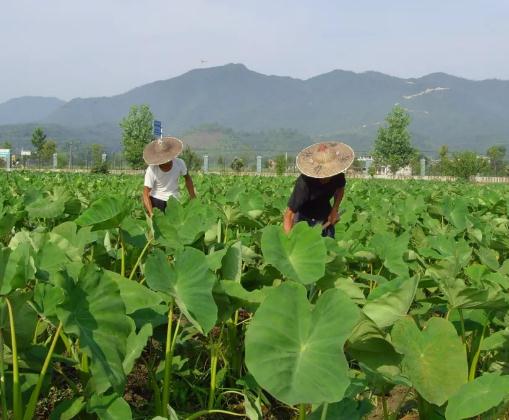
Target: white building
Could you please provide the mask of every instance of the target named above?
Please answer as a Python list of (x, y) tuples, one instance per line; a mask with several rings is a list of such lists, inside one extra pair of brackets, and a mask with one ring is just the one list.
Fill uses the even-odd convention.
[[(365, 156), (358, 156), (357, 160), (364, 163), (363, 168), (363, 172), (367, 172), (372, 165), (374, 160), (372, 156), (367, 155)], [(397, 171), (395, 175), (398, 176), (408, 176), (412, 175), (412, 170), (410, 166), (405, 166)], [(376, 174), (379, 175), (393, 175), (388, 166), (379, 167)]]

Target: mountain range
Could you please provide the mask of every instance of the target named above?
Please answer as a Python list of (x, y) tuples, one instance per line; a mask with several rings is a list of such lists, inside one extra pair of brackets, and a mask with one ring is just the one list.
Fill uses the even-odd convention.
[[(149, 104), (156, 119), (161, 120), (166, 134), (185, 136), (192, 132), (193, 146), (202, 148), (213, 147), (218, 143), (207, 144), (211, 126), (214, 133), (243, 133), (239, 138), (253, 148), (261, 147), (257, 139), (264, 138), (263, 148), (279, 146), (270, 142), (270, 133), (283, 129), (290, 133), (283, 146), (298, 148), (313, 139), (342, 139), (358, 150), (370, 151), (379, 126), (395, 104), (399, 104), (408, 110), (412, 119), (410, 129), (415, 147), (427, 151), (437, 150), (440, 145), (447, 144), (451, 150), (468, 149), (484, 151), (491, 145), (509, 143), (509, 81), (497, 80), (472, 81), (442, 73), (436, 73), (418, 78), (403, 79), (376, 72), (353, 73), (349, 71), (337, 70), (304, 80), (295, 78), (260, 74), (240, 64), (228, 64), (218, 67), (196, 69), (174, 78), (153, 82), (112, 97), (78, 98), (65, 102), (55, 98), (21, 97), (0, 104), (0, 142), (8, 140), (18, 145), (29, 145), (31, 132), (35, 126), (42, 126), (50, 137), (62, 142), (72, 139), (87, 143), (101, 143), (112, 149), (120, 149), (120, 120), (127, 115), (132, 105)], [(261, 136), (246, 133), (266, 133)]]

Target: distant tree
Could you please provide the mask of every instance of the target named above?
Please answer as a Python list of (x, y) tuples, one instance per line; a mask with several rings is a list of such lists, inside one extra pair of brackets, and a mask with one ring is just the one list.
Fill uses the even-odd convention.
[(399, 169), (408, 165), (416, 152), (411, 145), (411, 137), (408, 128), (410, 121), (410, 115), (400, 106), (395, 106), (386, 118), (387, 126), (379, 128), (377, 138), (374, 145), (374, 151), (373, 156), (377, 165), (388, 166), (392, 173), (396, 173)]
[(286, 156), (282, 154), (275, 156), (275, 170), (277, 175), (282, 175), (286, 172), (287, 168), (287, 163)]
[(107, 161), (103, 162), (102, 158), (103, 152), (104, 154), (104, 149), (103, 145), (99, 144), (93, 144), (90, 146), (91, 160), (91, 173), (100, 173), (104, 174), (109, 173), (109, 165)]
[(53, 155), (56, 151), (56, 146), (57, 148), (56, 142), (52, 140), (46, 140), (43, 145), (42, 148), (39, 153), (40, 157), (40, 160), (47, 162), (51, 160)]
[(447, 145), (441, 145), (438, 152), (439, 153), (439, 157), (442, 161), (442, 159), (448, 159), (449, 149)]
[(43, 149), (44, 145), (46, 141), (46, 135), (41, 127), (38, 127), (33, 130), (31, 142), (35, 149), (35, 153), (37, 157), (40, 167), (41, 157), (41, 153)]
[(506, 153), (506, 146), (493, 146), (487, 149), (486, 155), (487, 155), (489, 159), (491, 170), (491, 174), (498, 176), (499, 172), (501, 172), (504, 166), (504, 160)]
[(90, 145), (90, 157), (91, 167), (98, 166), (102, 163), (103, 159), (104, 146), (101, 144), (93, 143), (95, 144)]
[(57, 168), (61, 169), (67, 167), (69, 162), (69, 157), (68, 152), (64, 151), (59, 151), (57, 155)]
[(439, 158), (438, 161), (433, 162), (432, 167), (431, 165), (430, 171), (432, 175), (443, 176), (447, 176), (452, 175), (451, 170), (451, 162), (449, 156), (449, 149), (447, 145), (441, 145), (438, 151)]
[(417, 155), (417, 154), (413, 156), (409, 163), (411, 170), (411, 174), (414, 175), (420, 175), (420, 155)]
[(411, 158), (410, 164), (412, 175), (416, 175), (420, 176), (421, 174), (421, 160), (424, 159), (425, 163), (425, 169), (426, 175), (429, 175), (430, 170), (429, 168), (430, 164), (430, 160), (425, 155), (416, 153), (412, 159)]
[(96, 164), (93, 165), (91, 169), (91, 173), (100, 174), (108, 174), (109, 172), (109, 166), (107, 161), (102, 162), (102, 160), (100, 163)]
[(152, 140), (152, 133), (153, 115), (148, 105), (143, 105), (139, 106), (132, 106), (127, 117), (123, 118), (120, 124), (122, 131), (122, 140), (124, 148), (124, 154), (125, 158), (131, 167), (137, 169), (143, 168), (145, 165), (143, 158), (143, 148)]
[(97, 166), (99, 166), (102, 162), (102, 155), (104, 151), (104, 149), (103, 145), (99, 144), (92, 144), (90, 147), (91, 157), (91, 161), (92, 167)]
[(188, 146), (186, 146), (183, 151), (180, 155), (179, 157), (184, 160), (188, 169), (189, 170), (193, 171), (195, 170), (199, 170), (202, 166), (202, 160), (199, 155), (195, 152)]
[(368, 171), (367, 171), (371, 178), (373, 178), (377, 171), (376, 168), (377, 167), (373, 164), (369, 166)]
[(480, 173), (487, 168), (488, 162), (484, 159), (480, 157), (475, 153), (471, 151), (465, 151), (458, 153), (454, 154), (452, 159), (450, 161), (450, 171), (451, 175), (464, 179), (468, 179), (472, 176), (476, 175)]
[(240, 155), (240, 160), (242, 161), (244, 166), (243, 165), (243, 170), (248, 170), (250, 159), (248, 154), (244, 153), (241, 157)]
[(231, 163), (231, 167), (234, 171), (239, 172), (243, 169), (245, 165), (243, 159), (236, 157), (235, 157)]
[(363, 162), (356, 158), (355, 158), (352, 164), (351, 168), (353, 172), (357, 173), (362, 172), (362, 171), (364, 167)]
[(223, 156), (219, 156), (217, 159), (217, 165), (220, 169), (224, 169), (225, 165), (225, 160)]

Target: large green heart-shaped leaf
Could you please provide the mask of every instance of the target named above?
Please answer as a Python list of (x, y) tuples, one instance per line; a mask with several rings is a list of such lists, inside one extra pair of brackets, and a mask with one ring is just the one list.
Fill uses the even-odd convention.
[(28, 280), (32, 279), (34, 275), (34, 271), (30, 259), (30, 247), (28, 243), (24, 242), (19, 244), (14, 250), (7, 248), (0, 248), (0, 295), (7, 295), (14, 289), (24, 287)]
[(468, 369), (465, 348), (452, 323), (444, 319), (435, 317), (430, 319), (425, 329), (420, 331), (412, 319), (407, 318), (399, 321), (395, 324), (391, 333), (393, 344), (397, 351), (404, 355), (402, 363), (403, 373), (408, 376), (418, 392), (429, 402), (440, 406), (456, 393), (461, 386), (467, 382)]
[(98, 417), (99, 420), (128, 420), (132, 419), (132, 413), (129, 405), (122, 397), (117, 394), (105, 395), (100, 395), (94, 394), (90, 399), (87, 406), (87, 411), (90, 413), (95, 413)]
[(51, 320), (52, 322), (57, 323), (56, 316), (56, 309), (59, 304), (62, 303), (65, 298), (64, 291), (59, 287), (53, 286), (52, 284), (40, 282), (34, 287), (34, 302), (36, 310), (46, 318)]
[(55, 187), (54, 191), (43, 198), (42, 197), (31, 203), (26, 206), (26, 210), (30, 218), (41, 218), (48, 219), (60, 217), (64, 214), (66, 202), (71, 198), (68, 191), (63, 187)]
[(443, 213), (447, 220), (460, 230), (464, 230), (469, 224), (468, 218), (469, 212), (468, 208), (467, 203), (463, 198), (455, 196), (454, 198), (446, 196), (442, 204), (442, 209)]
[(497, 331), (493, 333), (489, 336), (485, 338), (480, 346), (480, 351), (487, 351), (500, 350), (505, 348), (509, 349), (509, 328), (505, 328), (507, 329)]
[(507, 308), (509, 305), (509, 300), (506, 294), (498, 284), (487, 281), (480, 283), (482, 287), (470, 287), (466, 285), (464, 279), (443, 277), (439, 280), (439, 284), (451, 308), (469, 309), (470, 308), (483, 309)]
[(417, 289), (418, 281), (418, 277), (406, 278), (404, 277), (388, 282), (374, 289), (372, 293), (368, 296), (368, 300), (363, 308), (363, 312), (381, 328), (387, 327), (406, 315), (413, 301)]
[[(62, 247), (67, 247), (71, 244), (74, 253), (78, 254), (81, 258), (84, 252), (85, 246), (96, 240), (97, 233), (91, 233), (91, 227), (85, 227), (78, 230), (78, 227), (75, 222), (68, 221), (70, 222), (65, 222), (57, 226), (52, 230), (52, 234), (58, 235), (58, 237), (50, 236), (50, 240)], [(60, 244), (60, 238), (64, 238), (68, 242), (63, 242)], [(73, 260), (72, 256), (68, 251), (68, 256)]]
[(105, 276), (114, 280), (119, 288), (121, 296), (125, 306), (127, 314), (131, 314), (138, 310), (149, 308), (152, 308), (158, 305), (162, 302), (162, 298), (156, 293), (145, 286), (133, 280), (129, 280), (117, 273), (108, 270), (104, 270), (104, 274)]
[(97, 230), (115, 228), (119, 226), (127, 214), (129, 209), (126, 205), (124, 200), (118, 197), (112, 196), (110, 197), (103, 197), (93, 202), (75, 221), (80, 226), (92, 226), (93, 231)]
[(202, 252), (194, 248), (186, 248), (181, 252), (176, 254), (174, 263), (170, 265), (165, 254), (160, 250), (156, 249), (147, 257), (145, 268), (147, 283), (151, 289), (165, 293), (174, 298), (177, 305), (187, 318), (200, 332), (207, 334), (215, 324), (217, 317), (217, 307), (213, 299), (212, 291), (215, 281), (215, 277), (209, 269), (206, 257)]
[(122, 365), (126, 350), (126, 341), (130, 331), (129, 321), (126, 315), (126, 310), (117, 284), (93, 265), (89, 265), (83, 268), (76, 281), (63, 273), (58, 282), (65, 291), (67, 296), (64, 302), (57, 306), (57, 316), (63, 324), (63, 328), (66, 333), (79, 337), (80, 349), (90, 357), (91, 363), (91, 369), (98, 392), (103, 392), (111, 385), (114, 389), (121, 390), (125, 381), (125, 377)]
[(243, 308), (254, 313), (263, 300), (264, 300), (271, 289), (271, 287), (264, 287), (261, 289), (255, 289), (251, 291), (247, 291), (241, 284), (241, 283), (229, 280), (220, 280), (214, 287), (214, 295), (216, 303), (221, 307), (220, 302), (224, 303), (228, 302), (228, 306), (236, 310), (236, 309)]
[(223, 279), (233, 280), (240, 283), (242, 272), (242, 243), (239, 241), (230, 246), (227, 250), (221, 262), (221, 274)]
[(477, 378), (473, 381), (463, 385), (455, 395), (449, 399), (446, 411), (446, 420), (460, 420), (477, 416), (494, 407), (498, 406), (509, 394), (509, 375), (501, 376), (496, 373), (487, 373)]
[(287, 282), (272, 291), (258, 309), (246, 332), (246, 365), (259, 384), (278, 399), (288, 404), (333, 402), (341, 400), (349, 384), (348, 367), (343, 351), (343, 346), (359, 317), (359, 309), (342, 291), (331, 289), (322, 294), (314, 307), (308, 302), (305, 287), (293, 282)]
[(326, 248), (319, 228), (310, 228), (306, 223), (301, 222), (295, 225), (287, 236), (280, 226), (269, 226), (265, 228), (262, 235), (261, 244), (262, 252), (267, 263), (272, 265), (288, 278), (299, 282), (303, 284), (309, 284), (315, 282), (325, 274)]
[(254, 219), (259, 218), (263, 213), (265, 205), (264, 198), (259, 192), (255, 191), (248, 192), (240, 194), (239, 199), (240, 208), (242, 213)]
[(222, 264), (222, 260), (226, 254), (228, 250), (228, 248), (223, 248), (225, 249), (217, 250), (213, 250), (206, 256), (209, 267), (211, 271), (215, 272), (221, 268)]
[(127, 339), (126, 347), (127, 349), (124, 361), (123, 362), (123, 366), (125, 374), (128, 375), (132, 370), (137, 359), (139, 358), (147, 343), (148, 338), (153, 335), (153, 329), (151, 324), (145, 324), (140, 330), (138, 334), (136, 334), (136, 329), (135, 322), (131, 319), (129, 319), (131, 327), (131, 332)]
[(145, 245), (147, 241), (145, 230), (146, 222), (134, 218), (130, 216), (125, 217), (120, 226), (123, 241), (131, 245), (135, 248), (137, 248), (141, 251)]
[[(48, 242), (55, 246), (65, 253), (68, 259), (72, 261), (81, 261), (84, 253), (85, 244), (80, 242), (80, 240), (77, 235), (68, 239), (54, 232), (48, 233)], [(80, 230), (80, 232), (88, 230), (89, 232), (91, 228), (85, 228)]]
[[(37, 276), (46, 280), (48, 279), (49, 275), (53, 274), (65, 268), (67, 264), (71, 262), (67, 255), (65, 250), (53, 242), (47, 241), (40, 243), (40, 248), (35, 256), (34, 260), (37, 270)], [(46, 234), (44, 238), (48, 238)]]
[(383, 261), (384, 266), (388, 268), (392, 272), (400, 276), (408, 277), (408, 266), (403, 259), (403, 255), (408, 250), (409, 233), (407, 232), (398, 237), (391, 233), (387, 232), (388, 233), (378, 233), (374, 235), (371, 241), (371, 245), (375, 248), (377, 254)]
[(50, 415), (49, 420), (70, 420), (76, 417), (85, 407), (84, 397), (79, 397), (71, 400), (64, 400), (57, 405)]
[(211, 209), (203, 205), (197, 200), (193, 200), (184, 206), (174, 199), (170, 199), (167, 203), (167, 207), (164, 214), (158, 211), (155, 212), (152, 219), (154, 228), (155, 239), (164, 246), (173, 249), (179, 249), (196, 241), (200, 235), (207, 231), (216, 220), (214, 213)]
[[(11, 293), (7, 298), (11, 303), (14, 316), (14, 327), (16, 335), (16, 339), (18, 350), (22, 349), (31, 345), (36, 327), (37, 319), (37, 313), (33, 308), (30, 303), (32, 299), (32, 293), (19, 290)], [(3, 298), (0, 301), (0, 329), (3, 329), (4, 340), (7, 345), (11, 347), (11, 326), (9, 320), (8, 309), (7, 304)]]
[(16, 222), (17, 218), (15, 214), (0, 212), (0, 238), (8, 233), (9, 233), (14, 226)]
[(327, 406), (320, 406), (307, 417), (308, 420), (363, 420), (369, 412), (373, 410), (373, 406), (367, 399), (359, 401), (354, 399), (346, 398), (345, 399)]
[(458, 392), (453, 396), (449, 400), (446, 411), (446, 420), (460, 420), (477, 416), (498, 405), (509, 395), (509, 375), (501, 376), (496, 373), (487, 373), (460, 387)]
[(384, 394), (389, 389), (396, 383), (402, 382), (400, 365), (402, 357), (386, 339), (385, 334), (377, 325), (362, 312), (360, 320), (352, 332), (348, 340), (348, 353), (355, 358), (366, 375), (369, 384), (372, 391), (377, 394), (380, 393)]
[(488, 267), (494, 271), (497, 271), (499, 268), (499, 255), (497, 251), (495, 250), (483, 247), (480, 247), (479, 251), (477, 253), (482, 264), (486, 265)]
[(437, 263), (428, 267), (426, 272), (436, 279), (447, 277), (454, 277), (458, 275), (462, 269), (468, 265), (472, 255), (472, 250), (469, 244), (463, 239), (456, 240), (454, 236), (440, 236), (425, 238), (430, 248), (423, 248), (419, 249), (419, 253), (423, 256), (439, 259)]

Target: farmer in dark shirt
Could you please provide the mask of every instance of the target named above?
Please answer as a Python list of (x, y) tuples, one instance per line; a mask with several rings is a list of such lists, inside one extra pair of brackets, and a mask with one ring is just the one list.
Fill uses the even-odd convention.
[[(354, 161), (354, 153), (350, 146), (337, 142), (327, 142), (312, 145), (301, 151), (297, 157), (297, 166), (302, 174), (298, 178), (284, 214), (283, 225), (285, 232), (289, 233), (295, 223), (305, 221), (311, 226), (322, 224), (322, 236), (328, 236), (334, 238), (335, 232), (334, 226), (339, 220), (339, 206), (343, 197), (346, 183), (344, 172)], [(331, 198), (335, 199), (331, 206)]]

